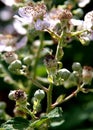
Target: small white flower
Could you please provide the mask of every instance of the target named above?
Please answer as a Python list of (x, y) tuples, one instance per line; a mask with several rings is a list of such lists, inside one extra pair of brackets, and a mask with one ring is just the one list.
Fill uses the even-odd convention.
[(25, 46), (27, 42), (27, 36), (24, 36), (21, 40), (17, 41), (18, 39), (18, 38), (11, 35), (2, 35), (1, 33), (0, 38), (0, 52), (4, 52), (4, 51), (8, 52), (17, 50)]
[(19, 34), (24, 35), (28, 32), (27, 31), (23, 26), (21, 22), (17, 20), (16, 19), (13, 23), (14, 28)]
[(11, 19), (12, 17), (13, 12), (12, 11), (9, 7), (5, 7), (4, 9), (0, 11), (0, 19), (3, 21), (7, 21)]
[(11, 36), (12, 35), (2, 35), (1, 33), (0, 38), (0, 52), (7, 51), (12, 51), (14, 49), (12, 47), (15, 43), (17, 39), (16, 38)]
[(35, 29), (38, 30), (43, 30), (49, 27), (50, 25), (48, 21), (44, 20), (38, 19), (35, 24)]
[(78, 6), (81, 7), (81, 8), (86, 6), (90, 1), (91, 0), (78, 0)]
[(50, 30), (54, 30), (53, 29), (58, 23), (60, 23), (60, 20), (55, 18), (54, 20), (50, 15), (50, 14), (47, 13), (44, 18), (44, 22), (45, 20), (49, 25), (48, 29), (49, 28)]
[(33, 21), (32, 17), (21, 17), (17, 15), (14, 15), (14, 18), (19, 21), (23, 24), (25, 24), (23, 25), (31, 24)]
[(82, 26), (84, 22), (83, 20), (72, 19), (68, 22), (71, 24), (75, 26)]
[(25, 36), (18, 42), (17, 42), (15, 46), (15, 50), (17, 50), (25, 46), (27, 42), (27, 36)]
[(89, 30), (90, 32), (92, 30), (93, 24), (93, 11), (91, 11), (87, 13), (84, 18), (84, 24), (85, 28)]
[(20, 21), (25, 24), (31, 24), (35, 22), (39, 19), (42, 19), (46, 13), (46, 6), (42, 3), (35, 3), (37, 4), (32, 3), (31, 4), (23, 7), (20, 7), (18, 11), (19, 16), (17, 15), (14, 16), (14, 18), (18, 19)]
[(11, 46), (7, 46), (3, 44), (0, 43), (0, 52), (2, 52), (7, 51), (5, 52), (9, 51), (12, 51), (12, 47)]
[(1, 0), (4, 4), (8, 6), (12, 6), (12, 5), (16, 4), (15, 0)]

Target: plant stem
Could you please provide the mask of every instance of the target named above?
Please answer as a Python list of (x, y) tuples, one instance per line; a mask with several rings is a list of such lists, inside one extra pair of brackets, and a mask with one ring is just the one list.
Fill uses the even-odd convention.
[(47, 29), (48, 33), (55, 39), (59, 41), (60, 40), (60, 36), (55, 33), (53, 33), (55, 32), (49, 29)]
[(77, 93), (81, 91), (81, 90), (84, 86), (86, 84), (83, 83), (80, 87), (76, 87), (78, 88), (68, 96), (63, 99), (60, 103), (56, 102), (53, 104), (52, 105), (52, 109), (58, 105), (63, 103), (69, 100), (75, 96), (76, 94), (77, 96)]
[(42, 50), (43, 46), (43, 33), (40, 33), (39, 38), (40, 36), (40, 45), (38, 49), (38, 51), (35, 58), (35, 62), (33, 70), (34, 70), (33, 78), (35, 79), (36, 77), (36, 71), (39, 58), (41, 50)]
[(29, 114), (32, 118), (33, 120), (34, 118), (34, 120), (38, 118), (32, 113), (34, 112), (31, 112), (26, 106), (20, 105), (22, 106), (18, 106), (21, 107), (22, 110)]
[(55, 57), (57, 61), (61, 60), (61, 59), (63, 55), (64, 54), (62, 49), (63, 39), (63, 35), (64, 35), (62, 31), (62, 33), (58, 43), (56, 53)]
[(49, 113), (51, 109), (52, 99), (52, 93), (53, 85), (52, 82), (49, 86), (47, 93), (47, 113)]
[(71, 36), (76, 36), (81, 34), (85, 32), (89, 32), (86, 30), (80, 30), (82, 31), (71, 32)]
[(38, 87), (46, 92), (48, 91), (48, 89), (42, 85), (37, 81), (35, 80), (37, 79), (34, 79), (30, 77), (30, 79), (28, 76), (28, 79), (32, 81), (32, 83)]

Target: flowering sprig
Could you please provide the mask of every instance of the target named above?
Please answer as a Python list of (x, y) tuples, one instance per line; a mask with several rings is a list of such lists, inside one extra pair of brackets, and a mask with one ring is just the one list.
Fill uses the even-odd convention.
[[(42, 128), (40, 125), (45, 125), (46, 129), (50, 126), (53, 121), (55, 116), (50, 114), (54, 112), (57, 114), (56, 120), (59, 117), (61, 119), (59, 112), (63, 112), (59, 109), (56, 109), (57, 106), (67, 101), (81, 92), (85, 93), (86, 91), (85, 86), (91, 84), (93, 77), (93, 68), (89, 66), (83, 66), (78, 62), (74, 62), (72, 65), (72, 71), (67, 69), (62, 66), (62, 59), (65, 54), (64, 47), (68, 46), (67, 42), (68, 44), (75, 38), (79, 40), (83, 45), (87, 45), (93, 39), (92, 34), (93, 36), (93, 10), (84, 15), (84, 20), (79, 20), (75, 19), (74, 15), (80, 11), (76, 10), (73, 11), (72, 3), (67, 2), (65, 6), (59, 6), (51, 8), (50, 7), (46, 0), (44, 2), (31, 2), (19, 1), (23, 4), (19, 7), (17, 15), (14, 15), (13, 25), (18, 35), (0, 35), (0, 48), (1, 56), (0, 54), (1, 69), (0, 72), (6, 76), (3, 80), (10, 84), (15, 85), (17, 90), (10, 91), (9, 96), (10, 99), (15, 101), (16, 105), (15, 104), (14, 112), (15, 116), (20, 116), (27, 119), (31, 118), (31, 122), (28, 128), (30, 129), (34, 128), (38, 126)], [(64, 94), (58, 95), (57, 99), (53, 102), (53, 94), (54, 85), (56, 89), (58, 85), (68, 89), (74, 87), (75, 91), (70, 94)], [(43, 112), (42, 105), (42, 101), (47, 99), (46, 104), (46, 109), (43, 118), (41, 116), (42, 110)], [(56, 50), (55, 52), (47, 47), (47, 46), (55, 44), (56, 42)], [(34, 92), (32, 99), (31, 98), (32, 90), (33, 86), (40, 88)], [(43, 37), (48, 33), (50, 37), (51, 35), (52, 40), (47, 40)], [(39, 77), (39, 75), (42, 76), (43, 69), (46, 77)], [(39, 73), (38, 73), (39, 66), (43, 66)], [(93, 91), (92, 89), (87, 89), (87, 93), (89, 91)], [(42, 58), (44, 59), (44, 63), (41, 64)], [(85, 4), (81, 5), (82, 6), (86, 5), (89, 1), (88, 0)], [(78, 1), (79, 7), (81, 1)], [(13, 80), (16, 76), (16, 81)], [(5, 70), (3, 69), (1, 68), (5, 68)], [(12, 75), (14, 76), (12, 79)]]

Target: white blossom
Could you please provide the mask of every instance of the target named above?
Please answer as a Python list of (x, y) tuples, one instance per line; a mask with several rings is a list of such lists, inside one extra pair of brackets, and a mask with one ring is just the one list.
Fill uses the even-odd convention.
[(20, 41), (15, 44), (15, 50), (17, 50), (23, 48), (25, 46), (26, 46), (27, 41), (27, 39), (28, 41), (27, 36), (24, 36)]
[(48, 21), (44, 20), (38, 19), (35, 24), (35, 29), (38, 30), (43, 30), (49, 27), (50, 25), (50, 23)]
[(86, 6), (90, 1), (91, 0), (78, 0), (78, 6), (81, 7), (81, 8)]
[(84, 22), (83, 20), (73, 19), (72, 19), (68, 22), (74, 26), (82, 26)]
[(28, 32), (27, 31), (23, 26), (23, 25), (20, 21), (16, 20), (14, 20), (13, 24), (14, 28), (19, 34), (24, 35)]
[(93, 29), (92, 30), (93, 26), (93, 11), (91, 11), (87, 13), (84, 18), (84, 25), (87, 30), (92, 31)]
[(10, 6), (14, 6), (12, 5), (16, 4), (15, 0), (1, 0), (5, 5)]

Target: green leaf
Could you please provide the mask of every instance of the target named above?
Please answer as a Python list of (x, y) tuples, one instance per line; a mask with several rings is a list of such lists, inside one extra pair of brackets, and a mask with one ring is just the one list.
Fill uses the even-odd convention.
[(60, 107), (57, 107), (54, 109), (47, 115), (48, 119), (50, 119), (50, 125), (51, 127), (55, 127), (63, 124), (64, 120), (63, 121), (62, 110)]
[(25, 119), (20, 117), (15, 117), (17, 118), (14, 118), (10, 120), (9, 120), (6, 122), (2, 124), (2, 128), (4, 128), (6, 130), (25, 130), (29, 125), (29, 121)]

